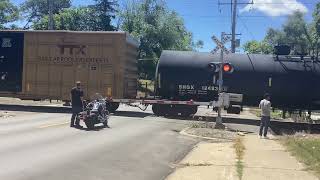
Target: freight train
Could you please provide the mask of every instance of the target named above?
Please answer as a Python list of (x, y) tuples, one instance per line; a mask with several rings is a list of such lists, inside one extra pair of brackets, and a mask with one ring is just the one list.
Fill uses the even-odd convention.
[[(230, 54), (225, 56), (225, 61), (233, 67), (232, 73), (224, 73), (223, 84), (224, 91), (231, 93), (237, 93), (243, 95), (242, 105), (253, 106), (257, 106), (259, 102), (265, 93), (270, 93), (272, 97), (272, 106), (276, 108), (296, 110), (320, 110), (320, 62), (314, 58), (305, 56), (275, 55), (247, 54)], [(209, 64), (219, 62), (220, 54), (214, 55), (210, 53), (195, 52), (177, 51), (163, 51), (157, 67), (156, 78), (156, 93), (163, 98), (178, 100), (186, 100), (191, 99), (195, 101), (213, 101), (217, 95), (218, 86), (217, 85), (218, 73), (211, 70)]]
[[(70, 101), (70, 90), (74, 85), (76, 81), (81, 81), (85, 93), (84, 98), (89, 100), (96, 92), (106, 97), (111, 97), (119, 99), (130, 98), (135, 98), (137, 93), (137, 59), (139, 42), (134, 39), (124, 32), (87, 32), (65, 31), (0, 31), (0, 96), (15, 97), (22, 99), (38, 100), (45, 99), (50, 99), (66, 101)], [(118, 107), (119, 103), (112, 103), (112, 111)]]
[[(70, 90), (78, 80), (82, 81), (86, 99), (90, 99), (91, 95), (98, 93), (108, 98), (111, 103), (110, 111), (115, 111), (120, 103), (132, 103), (136, 102), (147, 105), (151, 104), (155, 115), (179, 115), (188, 116), (196, 113), (199, 105), (212, 105), (213, 101), (217, 101), (218, 93), (218, 73), (212, 70), (210, 64), (219, 62), (219, 56), (208, 53), (181, 51), (163, 51), (156, 69), (155, 97), (147, 99), (136, 99), (137, 91), (137, 59), (139, 43), (124, 32), (85, 32), (63, 31), (0, 31), (0, 96), (5, 96), (36, 100), (45, 99), (56, 99), (70, 102)], [(223, 84), (223, 91), (241, 98), (234, 98), (229, 108), (239, 105), (256, 106), (265, 92), (271, 93), (273, 107), (287, 109), (320, 110), (320, 62), (311, 57), (282, 55), (234, 54), (225, 55), (225, 61), (232, 66), (233, 71), (229, 73), (224, 73)]]

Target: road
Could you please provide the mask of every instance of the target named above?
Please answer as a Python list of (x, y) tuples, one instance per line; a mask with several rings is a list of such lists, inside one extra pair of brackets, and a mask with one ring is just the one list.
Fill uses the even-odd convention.
[(152, 180), (163, 179), (173, 171), (174, 164), (186, 155), (197, 142), (197, 140), (181, 135), (177, 132), (189, 125), (187, 121), (155, 117), (146, 113), (121, 112), (110, 118), (110, 129), (98, 129), (94, 131), (81, 130), (69, 127), (70, 114), (52, 113), (34, 113), (21, 116), (6, 118), (0, 118), (0, 179), (7, 180), (70, 180), (74, 179), (79, 180), (100, 180), (112, 179), (123, 180), (127, 179), (148, 180)]

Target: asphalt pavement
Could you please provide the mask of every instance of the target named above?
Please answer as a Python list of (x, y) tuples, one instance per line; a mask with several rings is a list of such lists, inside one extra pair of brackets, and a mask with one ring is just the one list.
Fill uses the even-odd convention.
[(77, 129), (69, 127), (70, 114), (54, 113), (34, 113), (20, 116), (5, 118), (0, 118), (0, 180), (48, 180), (111, 180), (115, 179), (120, 180), (152, 180), (165, 179), (174, 169), (174, 164), (181, 160), (194, 146), (198, 142), (195, 139), (183, 136), (177, 132), (188, 126), (190, 122), (181, 120), (156, 117), (148, 113), (136, 112), (119, 112), (118, 114), (111, 117), (109, 124), (111, 128), (98, 128), (92, 131), (88, 131), (85, 129)]

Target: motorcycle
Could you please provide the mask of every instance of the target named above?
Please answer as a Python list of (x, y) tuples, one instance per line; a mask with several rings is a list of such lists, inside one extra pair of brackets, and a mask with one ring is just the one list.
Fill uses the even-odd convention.
[(96, 123), (97, 124), (101, 123), (105, 126), (103, 127), (108, 127), (109, 112), (106, 107), (107, 102), (106, 101), (102, 96), (97, 94), (93, 101), (92, 101), (85, 105), (85, 107), (83, 111), (79, 113), (79, 116), (78, 116), (86, 125), (88, 129), (94, 129)]

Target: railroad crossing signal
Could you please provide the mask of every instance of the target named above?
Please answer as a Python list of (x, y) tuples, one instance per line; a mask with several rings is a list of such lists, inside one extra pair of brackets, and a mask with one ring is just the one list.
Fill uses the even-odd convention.
[(222, 49), (224, 52), (224, 53), (228, 54), (231, 52), (223, 45), (226, 43), (231, 40), (230, 36), (226, 36), (225, 34), (221, 42), (220, 41), (217, 37), (213, 35), (211, 38), (212, 38), (212, 39), (217, 45), (211, 52), (211, 54), (215, 54), (218, 50)]
[[(231, 63), (225, 62), (226, 63), (216, 62), (210, 62), (208, 65), (209, 70), (212, 72), (216, 73), (220, 71), (221, 69), (223, 72), (224, 73), (231, 73), (235, 70), (234, 69)], [(222, 69), (221, 67), (222, 65)]]
[[(224, 46), (225, 43), (230, 40), (230, 37), (226, 36), (227, 35), (223, 32), (222, 31), (221, 37), (221, 41), (215, 36), (213, 34), (212, 39), (217, 45), (216, 48), (211, 51), (212, 54), (215, 54), (219, 49), (221, 50), (220, 57), (220, 62), (218, 63), (213, 62), (209, 63), (209, 67), (215, 72), (219, 72), (219, 77), (218, 81), (219, 89), (218, 88), (219, 98), (220, 98), (223, 93), (222, 94), (223, 88), (223, 71), (231, 73), (233, 72), (233, 68), (231, 64), (227, 63), (224, 63), (223, 56), (224, 53), (229, 54), (229, 50)], [(221, 104), (218, 108), (218, 115), (216, 121), (216, 128), (219, 128), (224, 127), (222, 123), (222, 118), (221, 113), (222, 109), (222, 105)], [(216, 81), (215, 76), (214, 74), (213, 80)]]

